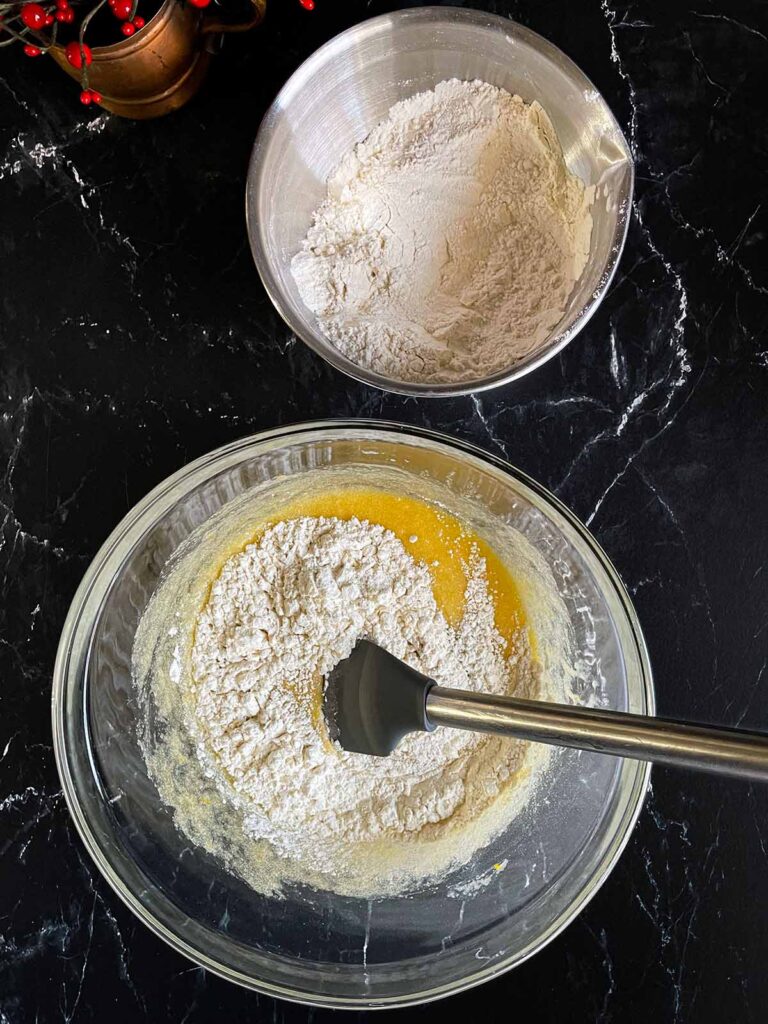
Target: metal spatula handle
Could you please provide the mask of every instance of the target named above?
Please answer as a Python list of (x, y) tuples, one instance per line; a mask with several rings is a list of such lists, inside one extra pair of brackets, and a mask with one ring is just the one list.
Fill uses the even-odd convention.
[(359, 640), (349, 657), (343, 660), (328, 674), (323, 706), (330, 735), (347, 751), (378, 756), (389, 756), (408, 733), (434, 730), (438, 725), (474, 731), (505, 734), (530, 740), (589, 750), (607, 754), (710, 771), (743, 778), (768, 781), (768, 735), (691, 724), (625, 713), (493, 695), (443, 687), (368, 640)]
[(526, 739), (654, 762), (716, 772), (742, 778), (768, 781), (768, 736), (744, 731), (700, 726), (646, 716), (482, 694), (461, 690), (432, 686), (426, 694), (426, 716), (430, 725), (510, 735)]

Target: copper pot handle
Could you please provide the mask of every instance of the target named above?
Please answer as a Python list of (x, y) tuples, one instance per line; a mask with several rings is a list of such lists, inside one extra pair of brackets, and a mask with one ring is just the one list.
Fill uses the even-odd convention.
[(241, 22), (227, 22), (221, 21), (210, 15), (204, 15), (200, 31), (202, 35), (241, 32), (248, 31), (260, 23), (264, 16), (266, 5), (266, 0), (250, 0), (253, 8), (253, 15), (249, 20)]

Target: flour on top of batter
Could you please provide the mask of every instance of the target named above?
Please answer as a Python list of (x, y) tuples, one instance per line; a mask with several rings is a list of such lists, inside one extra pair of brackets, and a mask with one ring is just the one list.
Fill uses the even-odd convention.
[(499, 519), (489, 520), (483, 506), (433, 480), (384, 465), (352, 466), (270, 479), (226, 503), (185, 537), (166, 565), (138, 624), (132, 655), (138, 738), (150, 778), (180, 833), (179, 840), (206, 872), (206, 853), (259, 893), (278, 895), (299, 884), (304, 892), (329, 891), (351, 897), (375, 898), (424, 890), (455, 870), (469, 870), (512, 825), (530, 828), (532, 809), (546, 787), (552, 758), (545, 745), (446, 730), (410, 736), (388, 760), (345, 753), (329, 741), (322, 717), (322, 673), (350, 652), (357, 638), (368, 636), (445, 685), (563, 700), (569, 662), (568, 616), (545, 564), (523, 535)]
[(503, 791), (523, 765), (526, 743), (446, 729), (408, 736), (390, 758), (376, 758), (347, 753), (329, 743), (321, 713), (323, 678), (361, 637), (369, 638), (444, 685), (496, 693), (530, 689), (532, 672), (523, 636), (511, 656), (497, 628), (482, 557), (475, 555), (468, 566), (464, 616), (455, 628), (448, 624), (435, 599), (429, 567), (415, 560), (392, 532), (368, 521), (305, 516), (272, 525), (257, 541), (226, 561), (197, 620), (191, 662), (198, 755), (222, 795), (242, 811), (245, 831), (255, 839), (267, 839), (281, 856), (328, 875), (349, 871), (351, 848), (384, 840), (412, 843), (433, 840), (469, 823)]

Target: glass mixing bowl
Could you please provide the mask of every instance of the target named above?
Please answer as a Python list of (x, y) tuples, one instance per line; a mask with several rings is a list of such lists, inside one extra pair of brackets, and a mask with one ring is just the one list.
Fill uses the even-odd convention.
[(570, 619), (570, 654), (581, 693), (607, 707), (648, 714), (654, 709), (650, 666), (638, 621), (616, 572), (591, 535), (558, 500), (513, 467), (473, 447), (435, 433), (364, 421), (329, 421), (283, 428), (235, 442), (195, 461), (158, 486), (126, 516), (96, 556), (75, 597), (63, 631), (54, 672), (53, 719), (56, 758), (67, 803), (86, 847), (109, 883), (135, 914), (176, 950), (223, 977), (274, 996), (338, 1008), (385, 1007), (425, 1002), (480, 983), (522, 962), (554, 938), (595, 894), (620, 855), (641, 807), (648, 780), (648, 765), (585, 752), (558, 750), (544, 785), (508, 828), (462, 868), (408, 896), (365, 900), (293, 885), (280, 899), (257, 894), (179, 832), (148, 774), (137, 740), (137, 706), (131, 676), (131, 656), (136, 626), (170, 558), (189, 535), (225, 505), (280, 479), (345, 467), (397, 469), (417, 496), (433, 485), (478, 509), (472, 527), (482, 534), (515, 527), (545, 561)]

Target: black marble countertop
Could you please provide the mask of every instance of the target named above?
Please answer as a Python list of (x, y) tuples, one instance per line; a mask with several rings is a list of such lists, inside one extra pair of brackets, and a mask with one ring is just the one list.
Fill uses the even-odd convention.
[[(79, 107), (76, 90), (52, 64), (4, 51), (0, 84), (0, 586), (0, 1023), (328, 1021), (337, 1015), (281, 1003), (236, 988), (183, 960), (133, 918), (92, 866), (70, 822), (54, 767), (50, 722), (51, 673), (58, 637), (72, 593), (92, 556), (119, 519), (146, 491), (188, 460), (238, 436), (300, 419), (340, 416), (384, 417), (437, 428), (501, 454), (551, 488), (590, 526), (617, 566), (632, 594), (650, 646), (660, 713), (757, 728), (768, 726), (768, 408), (768, 201), (768, 8), (759, 0), (643, 0), (508, 0), (477, 5), (510, 16), (551, 39), (585, 69), (624, 125), (637, 159), (637, 191), (628, 242), (615, 282), (596, 316), (562, 355), (517, 384), (475, 397), (420, 402), (386, 395), (341, 377), (289, 335), (264, 293), (250, 258), (242, 213), (247, 159), (261, 116), (286, 76), (323, 40), (354, 21), (399, 5), (321, 0), (310, 15), (293, 0), (272, 0), (263, 29), (228, 43), (201, 95), (179, 114), (153, 122), (133, 123)], [(768, 1002), (768, 791), (751, 785), (655, 768), (652, 792), (620, 864), (587, 910), (547, 949), (512, 973), (443, 1004), (398, 1013), (399, 1020), (440, 1019), (448, 1011), (468, 1020), (763, 1022)]]

